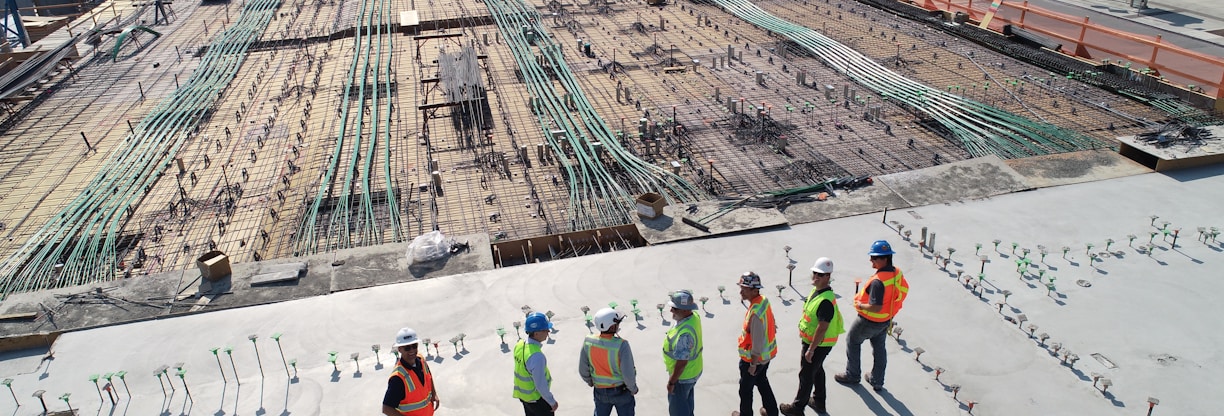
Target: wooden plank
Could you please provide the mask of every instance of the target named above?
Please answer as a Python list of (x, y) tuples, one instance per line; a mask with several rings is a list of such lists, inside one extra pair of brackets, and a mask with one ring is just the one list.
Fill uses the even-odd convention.
[(16, 313), (6, 314), (0, 315), (0, 321), (13, 321), (32, 320), (37, 317), (37, 313), (33, 312), (26, 313)]
[(267, 273), (256, 275), (251, 278), (251, 286), (255, 286), (260, 285), (276, 283), (294, 280), (298, 279), (300, 272), (295, 270), (296, 271), (286, 271), (271, 273)]

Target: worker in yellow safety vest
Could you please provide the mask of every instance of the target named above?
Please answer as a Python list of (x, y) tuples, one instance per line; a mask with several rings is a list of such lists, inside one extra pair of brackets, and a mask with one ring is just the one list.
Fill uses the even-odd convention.
[(847, 366), (845, 372), (834, 377), (840, 384), (858, 384), (861, 368), (861, 345), (863, 341), (870, 340), (873, 351), (873, 370), (865, 378), (875, 391), (883, 390), (884, 378), (887, 361), (885, 346), (888, 332), (892, 321), (901, 308), (908, 294), (909, 286), (902, 272), (892, 264), (894, 252), (888, 242), (884, 240), (875, 241), (869, 253), (871, 263), (876, 272), (861, 289), (854, 299), (854, 306), (859, 316), (849, 329), (847, 344)]
[(400, 355), (389, 379), (387, 389), (383, 400), (382, 413), (387, 416), (432, 416), (440, 404), (431, 372), (427, 363), (418, 352), (419, 339), (416, 331), (410, 328), (402, 328), (397, 334), (394, 346)]
[(621, 321), (625, 320), (625, 315), (611, 308), (603, 308), (594, 315), (593, 324), (600, 333), (586, 336), (579, 358), (579, 373), (581, 378), (594, 389), (595, 416), (609, 416), (614, 408), (619, 416), (635, 416), (635, 395), (638, 391), (635, 366), (629, 342), (617, 336)]
[(545, 314), (538, 312), (531, 312), (524, 321), (524, 330), (528, 334), (528, 338), (517, 343), (513, 351), (515, 366), (515, 372), (513, 396), (521, 402), (526, 416), (552, 416), (559, 406), (551, 392), (551, 378), (545, 355), (541, 352), (542, 342), (546, 341), (553, 326)]
[(799, 375), (799, 389), (793, 402), (780, 404), (779, 409), (782, 414), (788, 416), (799, 416), (804, 414), (805, 405), (809, 406), (818, 413), (822, 414), (826, 413), (826, 392), (823, 362), (837, 341), (840, 334), (845, 332), (843, 320), (836, 303), (836, 295), (830, 286), (833, 263), (829, 258), (818, 258), (812, 268), (811, 282), (814, 287), (805, 300), (803, 314), (798, 324), (802, 347)]
[(778, 405), (767, 376), (770, 360), (777, 355), (776, 326), (769, 301), (759, 293), (762, 285), (760, 276), (751, 271), (742, 274), (738, 282), (742, 300), (749, 302), (738, 344), (740, 377), (739, 382), (739, 411), (732, 412), (732, 416), (752, 416), (753, 388), (757, 389), (761, 395), (764, 415), (771, 416), (778, 416)]
[(701, 319), (692, 312), (698, 309), (692, 292), (688, 290), (680, 290), (670, 293), (668, 305), (675, 324), (666, 334), (663, 347), (664, 364), (669, 375), (667, 385), (669, 416), (694, 416), (695, 408), (694, 387), (703, 371), (703, 341)]

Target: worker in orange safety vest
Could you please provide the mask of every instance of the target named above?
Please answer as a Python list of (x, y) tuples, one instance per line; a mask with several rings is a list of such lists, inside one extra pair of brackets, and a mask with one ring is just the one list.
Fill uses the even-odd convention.
[(427, 363), (418, 352), (419, 339), (416, 331), (410, 328), (402, 328), (397, 334), (394, 346), (399, 353), (399, 358), (388, 382), (388, 386), (383, 400), (382, 413), (387, 416), (432, 416), (440, 404), (431, 372)]
[(865, 378), (875, 391), (882, 391), (887, 360), (885, 344), (892, 321), (901, 308), (908, 294), (909, 286), (901, 271), (893, 265), (892, 259), (894, 252), (888, 242), (884, 240), (875, 241), (869, 253), (871, 263), (876, 272), (861, 289), (854, 299), (854, 306), (859, 315), (847, 334), (847, 364), (846, 371), (833, 377), (841, 384), (858, 384), (861, 368), (861, 345), (863, 341), (870, 340), (873, 351), (873, 370)]
[(759, 293), (762, 285), (760, 276), (753, 272), (745, 272), (739, 280), (741, 299), (749, 303), (738, 344), (740, 377), (739, 384), (739, 394), (740, 398), (739, 411), (732, 412), (732, 416), (752, 416), (753, 390), (755, 386), (762, 398), (764, 414), (771, 416), (778, 416), (778, 405), (767, 376), (770, 360), (777, 355), (776, 327), (770, 302)]
[(636, 370), (629, 342), (617, 336), (619, 325), (627, 316), (611, 308), (603, 308), (594, 315), (592, 323), (599, 332), (586, 337), (579, 358), (579, 376), (592, 388), (595, 406), (594, 416), (609, 416), (614, 408), (619, 416), (635, 416), (635, 397), (638, 391), (636, 380)]

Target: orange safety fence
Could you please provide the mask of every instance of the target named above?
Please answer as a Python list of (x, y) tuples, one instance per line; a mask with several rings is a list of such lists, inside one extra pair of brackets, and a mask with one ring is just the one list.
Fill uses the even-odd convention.
[[(1224, 58), (1203, 54), (1168, 43), (1159, 36), (1135, 34), (1092, 23), (1088, 17), (1074, 17), (1029, 5), (1027, 1), (1010, 3), (1004, 0), (989, 24), (991, 30), (1001, 32), (1004, 25), (1008, 24), (1046, 36), (1062, 44), (1061, 53), (1099, 62), (1108, 59), (1114, 62), (1130, 63), (1133, 70), (1152, 69), (1167, 82), (1218, 100), (1224, 96)], [(971, 20), (980, 22), (986, 16), (992, 0), (913, 0), (913, 4), (928, 10), (966, 13)]]

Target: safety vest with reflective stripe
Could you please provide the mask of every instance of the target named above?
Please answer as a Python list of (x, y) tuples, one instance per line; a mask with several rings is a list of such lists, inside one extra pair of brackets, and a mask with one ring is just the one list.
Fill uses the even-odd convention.
[(833, 318), (829, 323), (825, 333), (821, 335), (818, 346), (829, 347), (835, 345), (840, 334), (844, 333), (844, 322), (836, 303), (836, 295), (831, 289), (817, 294), (818, 290), (814, 288), (805, 303), (803, 316), (798, 325), (801, 338), (805, 344), (812, 344), (816, 336), (815, 332), (819, 323), (816, 317), (817, 312), (823, 302), (828, 302), (832, 305), (834, 313)]
[(766, 343), (761, 354), (761, 361), (768, 361), (777, 355), (776, 330), (772, 309), (768, 300), (759, 294), (752, 302), (749, 309), (745, 315), (742, 332), (739, 338), (739, 355), (743, 361), (752, 361), (753, 341), (750, 332), (751, 321), (754, 316), (764, 322), (766, 329)]
[(409, 370), (398, 360), (391, 377), (400, 377), (405, 387), (405, 396), (395, 409), (402, 415), (409, 416), (432, 416), (434, 411), (431, 400), (433, 389), (433, 378), (428, 366), (425, 362), (424, 358), (418, 355), (418, 359), (422, 366), (422, 372), (424, 380), (419, 379), (414, 371)]
[(689, 334), (696, 340), (693, 348), (695, 352), (695, 358), (688, 361), (678, 380), (686, 380), (693, 379), (701, 375), (703, 370), (703, 361), (702, 354), (703, 350), (702, 329), (699, 317), (694, 314), (680, 322), (666, 333), (663, 349), (663, 356), (666, 368), (669, 375), (673, 373), (677, 360), (671, 355), (681, 335)]
[(625, 385), (621, 371), (619, 357), (619, 352), (624, 340), (611, 334), (597, 334), (587, 336), (584, 343), (587, 348), (588, 360), (591, 367), (591, 375), (595, 388), (610, 388)]
[[(894, 318), (903, 305), (909, 289), (908, 283), (899, 269), (895, 269), (891, 272), (879, 271), (870, 278), (855, 297), (856, 302), (855, 306), (859, 315), (871, 321), (878, 322), (886, 322)], [(884, 301), (883, 308), (878, 312), (871, 312), (858, 308), (858, 304), (870, 304), (870, 299), (867, 290), (873, 280), (880, 280), (883, 284), (885, 292), (883, 297)]]
[[(539, 400), (542, 396), (536, 388), (534, 380), (526, 367), (527, 360), (536, 353), (540, 353), (541, 349), (540, 345), (534, 343), (530, 343), (525, 340), (520, 340), (516, 345), (514, 350), (515, 368), (514, 390), (513, 397), (528, 402)], [(551, 387), (551, 376), (550, 371), (545, 367), (546, 378)]]

